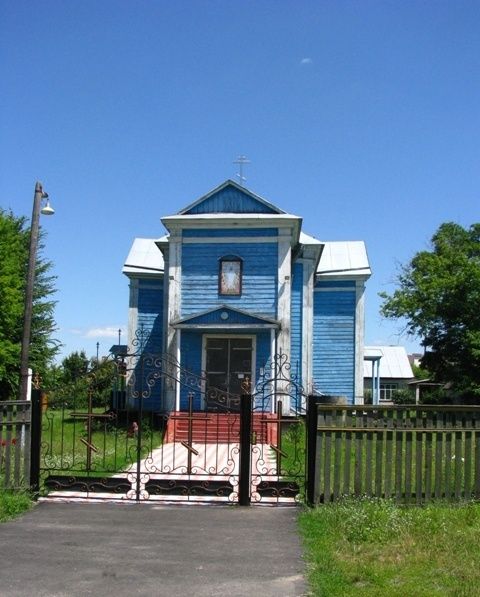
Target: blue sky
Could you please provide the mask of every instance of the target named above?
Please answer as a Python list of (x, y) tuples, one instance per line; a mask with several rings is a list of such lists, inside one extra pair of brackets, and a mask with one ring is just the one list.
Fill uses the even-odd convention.
[(284, 209), (304, 218), (304, 230), (322, 240), (365, 240), (373, 271), (366, 295), (366, 343), (405, 344), (410, 351), (418, 348), (418, 340), (398, 336), (401, 325), (380, 319), (378, 291), (391, 290), (398, 266), (426, 247), (439, 223), (452, 220), (466, 226), (479, 220), (480, 158), (480, 2), (452, 1), (239, 1), (45, 0), (39, 1), (0, 0), (0, 51), (2, 90), (0, 94), (0, 205), (30, 218), (35, 180), (42, 180), (57, 214), (41, 221), (48, 234), (44, 256), (53, 261), (58, 278), (57, 337), (64, 343), (63, 354), (82, 349), (94, 356), (99, 341), (101, 354), (106, 354), (120, 327), (125, 329), (128, 313), (128, 281), (120, 272), (133, 238), (162, 236), (161, 215), (171, 215), (237, 172), (232, 160), (244, 153), (252, 162), (246, 170), (247, 187)]

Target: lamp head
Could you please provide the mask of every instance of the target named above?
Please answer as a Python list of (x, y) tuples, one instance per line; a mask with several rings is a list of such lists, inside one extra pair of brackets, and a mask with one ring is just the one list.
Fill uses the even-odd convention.
[(47, 201), (45, 207), (44, 206), (41, 210), (41, 214), (44, 215), (52, 215), (55, 213), (53, 208), (51, 207), (47, 194)]

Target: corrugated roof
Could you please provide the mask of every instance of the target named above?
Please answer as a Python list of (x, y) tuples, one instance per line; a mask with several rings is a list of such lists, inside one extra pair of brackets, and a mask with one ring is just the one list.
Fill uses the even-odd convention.
[[(374, 356), (381, 355), (379, 370), (381, 379), (389, 378), (404, 379), (410, 379), (414, 377), (413, 371), (409, 362), (407, 352), (403, 346), (365, 346), (364, 352), (365, 356)], [(371, 362), (364, 361), (363, 369), (365, 378), (371, 378), (372, 374), (372, 367)]]
[(154, 239), (135, 238), (122, 270), (123, 274), (149, 274), (163, 272), (164, 268), (164, 263), (163, 256)]
[(349, 274), (371, 276), (371, 271), (365, 245), (363, 241), (336, 241), (334, 242), (325, 242), (324, 247), (317, 270), (317, 274), (326, 276), (331, 275), (342, 275)]

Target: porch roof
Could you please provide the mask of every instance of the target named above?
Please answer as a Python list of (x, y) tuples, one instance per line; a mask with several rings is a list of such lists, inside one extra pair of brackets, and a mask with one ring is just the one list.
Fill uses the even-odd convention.
[(254, 314), (226, 305), (220, 305), (220, 306), (179, 319), (172, 323), (173, 327), (179, 329), (223, 329), (227, 330), (240, 329), (244, 330), (249, 329), (280, 329), (280, 322), (274, 319)]

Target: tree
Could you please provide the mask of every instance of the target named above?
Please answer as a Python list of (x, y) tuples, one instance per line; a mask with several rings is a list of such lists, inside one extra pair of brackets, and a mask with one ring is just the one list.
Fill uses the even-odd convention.
[[(27, 220), (0, 209), (0, 389), (0, 399), (10, 399), (16, 396), (19, 382), (21, 342), (22, 337), (24, 306), (24, 294), (28, 261), (29, 241), (30, 232), (26, 225)], [(55, 329), (54, 312), (55, 301), (51, 298), (55, 291), (55, 277), (51, 275), (52, 264), (41, 257), (42, 243), (40, 243), (36, 267), (36, 274), (34, 290), (31, 338), (29, 363), (35, 372), (42, 375), (58, 350), (59, 343), (51, 337)]]
[(62, 367), (62, 382), (65, 384), (75, 382), (81, 378), (86, 377), (89, 371), (90, 361), (87, 357), (85, 351), (73, 352), (62, 360), (61, 369)]
[(87, 408), (89, 392), (92, 391), (93, 406), (98, 407), (109, 408), (111, 393), (118, 376), (116, 363), (110, 359), (105, 358), (97, 361), (96, 357), (88, 359), (84, 350), (72, 352), (62, 360), (61, 364), (50, 367), (46, 378), (48, 385), (43, 385), (49, 396), (49, 403), (53, 406), (64, 404), (76, 408)]
[(480, 223), (473, 224), (468, 230), (455, 223), (443, 223), (432, 238), (430, 251), (419, 251), (407, 265), (403, 266), (397, 279), (398, 287), (391, 295), (380, 293), (383, 300), (381, 311), (386, 318), (405, 318), (407, 332), (420, 337), (426, 351), (420, 365), (431, 373), (434, 380), (440, 382), (450, 382), (454, 391), (459, 395), (480, 397)]

